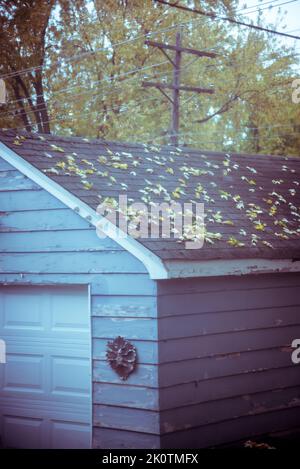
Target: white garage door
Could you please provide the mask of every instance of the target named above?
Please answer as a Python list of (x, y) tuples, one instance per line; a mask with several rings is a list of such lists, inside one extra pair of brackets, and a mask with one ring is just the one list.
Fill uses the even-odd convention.
[(6, 341), (6, 364), (0, 364), (0, 447), (29, 448), (90, 448), (91, 422), (91, 395), (90, 324), (87, 287), (81, 286), (71, 287), (14, 286), (0, 288), (0, 338)]

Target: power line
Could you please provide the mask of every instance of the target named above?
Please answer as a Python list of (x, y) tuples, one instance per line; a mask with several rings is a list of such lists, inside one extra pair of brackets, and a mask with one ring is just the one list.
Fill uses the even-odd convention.
[[(104, 79), (93, 82), (88, 85), (74, 85), (58, 91), (53, 93), (51, 96), (63, 93), (76, 88), (82, 88), (86, 89), (88, 86), (107, 82), (116, 80), (116, 78), (119, 79), (134, 73), (139, 73), (144, 70), (153, 68), (163, 65), (169, 62), (165, 61), (159, 63), (148, 66), (142, 68), (138, 68), (124, 73), (110, 79)], [(126, 79), (114, 85), (111, 84), (110, 86), (118, 87), (125, 82), (129, 82), (130, 81), (139, 79), (141, 77), (131, 77), (133, 78)], [(0, 112), (0, 115), (6, 115), (19, 110), (18, 108), (14, 108), (4, 112)], [(81, 93), (76, 93), (76, 97), (86, 94), (93, 90), (89, 89), (88, 91)], [(10, 103), (17, 103), (28, 99), (26, 98), (21, 98)], [(73, 97), (72, 95), (65, 95), (64, 98)], [(35, 98), (43, 96), (44, 95), (36, 95)], [(49, 103), (48, 99), (45, 104)], [(161, 73), (167, 73), (166, 71)], [(33, 110), (28, 112), (34, 112)], [(37, 110), (42, 110), (41, 108)], [(34, 97), (30, 96), (32, 98)]]
[[(186, 26), (190, 24), (190, 20), (185, 22), (178, 23), (167, 28), (159, 29), (153, 32), (150, 32), (144, 35), (137, 36), (136, 38), (132, 38), (127, 40), (117, 42), (105, 47), (97, 48), (92, 51), (86, 52), (69, 57), (64, 58), (56, 63), (56, 67), (61, 63), (78, 60), (84, 57), (92, 55), (99, 52), (103, 52), (107, 50), (111, 50), (112, 48), (121, 46), (129, 43), (134, 42), (140, 39), (144, 39), (151, 36), (162, 33), (167, 32), (181, 26)], [(46, 65), (41, 65), (18, 70), (0, 76), (0, 79), (8, 78), (33, 71), (42, 69), (46, 67)], [(259, 5), (255, 5), (255, 6), (244, 9), (237, 11), (243, 11), (252, 8)], [(299, 0), (290, 0), (293, 2)], [(265, 2), (268, 3), (273, 3), (271, 2)], [(290, 3), (289, 1), (285, 3)], [(173, 4), (169, 6), (174, 6)]]
[[(108, 82), (112, 82), (119, 79), (135, 73), (139, 73), (144, 70), (153, 68), (158, 67), (164, 64), (168, 63), (168, 61), (164, 61), (162, 62), (142, 67), (138, 67), (132, 70), (123, 73), (113, 77), (105, 78), (89, 83), (90, 87), (92, 85)], [(64, 93), (70, 90), (70, 89), (81, 88), (85, 88), (89, 85), (73, 85), (70, 87), (64, 88), (52, 93), (52, 96), (58, 94)], [(26, 101), (28, 97), (24, 97), (19, 99), (11, 101), (10, 104), (13, 104), (22, 101)], [(44, 94), (39, 94), (41, 95), (29, 96), (32, 98), (36, 98), (44, 96), (42, 95)]]
[[(116, 77), (111, 78), (111, 82), (117, 78), (120, 78), (126, 76), (135, 72), (139, 73), (146, 69), (151, 69), (170, 62), (169, 61), (165, 61), (159, 63), (132, 70), (123, 74), (121, 74)], [(105, 96), (113, 94), (119, 87), (125, 85), (130, 81), (138, 80), (141, 77), (137, 76), (136, 77), (128, 78), (114, 85), (110, 84), (110, 88), (111, 87), (116, 89), (114, 91), (106, 92)], [(75, 85), (53, 93), (54, 94), (59, 94), (70, 90), (78, 87), (86, 89), (87, 85)], [(19, 111), (18, 107), (4, 112), (0, 112), (0, 117), (8, 115), (13, 112), (17, 112)], [(194, 63), (196, 59), (194, 59), (189, 62), (181, 69), (184, 74), (190, 66)], [(161, 72), (157, 72), (155, 76), (161, 75), (163, 74), (169, 76), (173, 71), (166, 72), (165, 70)], [(100, 83), (108, 81), (107, 79), (103, 79), (95, 82), (90, 83), (90, 85), (100, 84)], [(90, 93), (92, 90), (88, 89), (87, 91), (81, 93), (77, 93), (76, 96), (77, 97)], [(38, 107), (37, 111), (42, 111), (47, 109), (46, 105), (45, 107)], [(13, 101), (13, 103), (28, 99), (26, 98), (21, 98), (21, 99)], [(26, 113), (34, 113), (34, 110), (26, 110)], [(68, 95), (64, 98), (72, 98), (72, 95)], [(46, 104), (52, 104), (47, 100)], [(44, 106), (44, 102), (40, 105)], [(56, 103), (57, 99), (53, 102)], [(99, 92), (96, 89), (95, 92)], [(90, 95), (94, 97), (94, 94)], [(151, 78), (150, 76), (146, 78)]]
[[(197, 14), (214, 19), (225, 21), (241, 26), (249, 27), (249, 28), (265, 32), (295, 39), (300, 40), (300, 36), (293, 35), (271, 29), (265, 28), (264, 27), (247, 23), (227, 17), (223, 17), (213, 13), (205, 12), (201, 10), (193, 8), (186, 7), (175, 3), (171, 3), (164, 0), (153, 0), (156, 2), (167, 6), (176, 8), (185, 11)], [(298, 1), (294, 0), (292, 1)]]
[[(166, 61), (160, 62), (158, 63), (136, 68), (113, 77), (104, 78), (90, 83), (90, 85), (93, 85), (106, 82), (112, 82), (119, 79), (134, 73), (139, 73), (145, 70), (161, 66), (169, 62), (167, 59)], [(72, 86), (65, 88), (62, 89), (52, 93), (52, 96), (58, 94), (69, 91), (71, 89), (78, 88), (84, 87), (82, 88), (84, 88), (88, 85), (72, 85)], [(10, 105), (21, 101), (25, 101), (28, 99), (25, 97), (16, 100), (10, 101)], [(36, 96), (31, 95), (30, 98), (34, 98), (43, 97), (43, 93), (38, 95), (34, 95)], [(206, 49), (202, 49), (205, 51), (210, 51), (210, 47)], [(189, 66), (189, 64), (186, 66), (185, 67)]]
[[(92, 51), (86, 52), (68, 57), (65, 57), (54, 64), (57, 67), (65, 62), (71, 62), (97, 53), (106, 51), (110, 51), (114, 48), (134, 42), (140, 40), (144, 40), (152, 36), (170, 31), (179, 27), (190, 27), (191, 21), (184, 21), (186, 22), (177, 23), (171, 26), (166, 28), (162, 28), (155, 31), (140, 35), (134, 38), (129, 39), (113, 43), (108, 46), (97, 48)], [(0, 76), (0, 79), (3, 79), (28, 73), (31, 71), (40, 70), (46, 67), (48, 65), (43, 65), (35, 66), (27, 68), (14, 71)], [(193, 20), (192, 22), (198, 22), (198, 20)]]
[[(99, 80), (91, 82), (89, 85), (94, 85), (107, 82), (112, 82), (119, 79), (131, 74), (135, 73), (139, 73), (144, 70), (153, 68), (158, 67), (170, 62), (164, 61), (159, 63), (137, 68), (123, 73), (113, 77), (106, 78)], [(67, 92), (70, 90), (80, 88), (86, 88), (87, 85), (72, 85), (72, 86), (64, 88), (60, 90), (51, 93), (51, 97), (55, 95)], [(28, 97), (24, 97), (8, 102), (11, 104), (17, 103), (23, 101), (27, 101)], [(45, 95), (39, 94), (37, 95), (30, 95), (30, 99), (41, 97)], [(215, 64), (209, 66), (210, 68), (214, 67), (219, 67), (222, 63)], [(250, 63), (252, 64), (254, 60), (250, 60), (242, 63), (244, 65)], [(203, 49), (203, 51), (212, 51), (208, 47), (207, 49)], [(190, 65), (188, 64), (183, 67), (185, 68)], [(264, 59), (267, 61), (273, 59)], [(138, 77), (134, 77), (134, 79), (138, 79)], [(193, 62), (197, 60), (196, 58)], [(226, 62), (223, 64), (226, 65)], [(166, 72), (161, 72), (164, 73)], [(128, 81), (130, 80), (125, 80)]]
[[(257, 9), (253, 12), (258, 12), (265, 9), (273, 8), (273, 7), (275, 8), (282, 5), (283, 4), (275, 4), (274, 1), (275, 0), (272, 0), (270, 1), (269, 1), (261, 3), (237, 10), (236, 13), (244, 12), (244, 11), (248, 10), (252, 10), (252, 8), (256, 8)], [(283, 3), (293, 3), (299, 0), (290, 0), (290, 1)], [(262, 8), (260, 7), (264, 6), (269, 4), (273, 4), (269, 7)], [(276, 0), (275, 1), (279, 1), (281, 0)], [(250, 12), (251, 14), (252, 12), (252, 11)], [(247, 15), (248, 13), (248, 12), (246, 13)]]
[[(119, 81), (119, 79), (134, 73), (139, 73), (144, 70), (154, 68), (168, 63), (168, 61), (164, 61), (159, 63), (132, 70), (116, 76), (112, 78), (99, 80), (92, 82), (88, 84), (93, 86), (97, 84), (108, 82)], [(87, 89), (88, 85), (75, 85), (70, 86), (52, 93), (50, 99), (55, 95), (70, 91), (71, 90), (79, 88)], [(122, 85), (132, 81), (138, 80), (141, 77), (137, 76), (128, 79), (122, 80), (118, 83), (114, 84), (110, 83), (108, 87), (118, 88)], [(12, 114), (14, 112), (19, 112), (19, 108), (13, 107), (15, 108), (7, 110), (0, 111), (0, 117)], [(182, 67), (182, 73), (185, 73), (188, 67), (197, 60), (197, 58)], [(82, 93), (77, 93), (75, 97), (82, 96), (89, 93), (94, 90), (89, 89)], [(10, 101), (10, 104), (12, 104), (28, 100), (24, 97), (16, 100)], [(170, 72), (163, 71), (156, 74), (156, 76), (163, 74), (168, 75), (173, 72)], [(218, 67), (223, 64), (214, 64), (207, 67), (214, 68)], [(47, 106), (42, 108), (37, 106), (37, 111), (47, 110)], [(44, 95), (37, 95), (35, 96), (31, 95), (30, 97), (31, 99), (43, 96)], [(243, 65), (250, 63), (252, 64), (253, 60), (244, 62), (241, 64)], [(67, 95), (63, 98), (72, 98), (72, 95)], [(34, 110), (29, 110), (25, 112), (34, 112)], [(110, 95), (112, 93), (106, 93), (106, 95)], [(291, 85), (288, 83), (283, 86)], [(268, 61), (272, 59), (264, 59)], [(49, 103), (49, 99), (45, 104)], [(225, 67), (228, 64), (224, 63)], [(45, 105), (42, 102), (41, 106)], [(56, 103), (57, 99), (53, 102)], [(94, 97), (94, 94), (90, 95)], [(211, 50), (209, 49), (203, 49), (206, 50)]]
[[(262, 8), (260, 8), (259, 5), (256, 5), (252, 7), (247, 8), (247, 10), (252, 8), (259, 7), (259, 8), (255, 10), (248, 12), (245, 13), (246, 15), (254, 13), (263, 11), (267, 9), (269, 10), (273, 8), (277, 8), (284, 5), (296, 2), (300, 0), (290, 0), (282, 3), (270, 5), (270, 6)], [(268, 2), (260, 4), (263, 6), (263, 5), (273, 3), (273, 1), (270, 1)], [(241, 11), (245, 11), (243, 10), (237, 10), (237, 13)]]
[[(283, 88), (277, 88), (274, 90), (269, 93), (273, 94), (279, 90), (283, 90), (288, 86), (290, 86), (290, 83), (284, 83), (286, 84), (282, 84)], [(123, 85), (123, 83), (118, 84), (120, 85), (116, 85), (115, 89), (105, 94), (108, 96), (117, 92), (119, 87)], [(188, 67), (194, 63), (196, 59), (194, 59), (184, 66), (183, 74), (187, 72)], [(90, 93), (91, 89), (86, 91), (78, 94), (77, 95), (76, 97), (86, 94)], [(35, 110), (39, 111), (42, 111), (48, 109), (46, 105), (45, 107), (40, 107)], [(160, 75), (162, 74), (169, 75), (173, 72), (171, 71), (167, 72), (164, 71), (157, 74)], [(140, 77), (134, 77), (127, 80), (125, 81), (127, 82), (132, 80), (136, 80)], [(229, 97), (227, 93), (224, 93), (220, 94), (219, 92), (219, 96)], [(28, 109), (27, 108), (26, 113), (34, 113), (34, 110)], [(2, 114), (2, 116), (3, 116), (7, 115), (15, 111), (7, 111), (6, 113)], [(30, 123), (31, 126), (35, 126), (38, 124), (36, 123)], [(187, 103), (190, 99), (188, 99), (183, 102), (183, 104)], [(115, 109), (113, 108), (109, 108), (107, 111)], [(72, 98), (73, 96), (71, 95), (67, 98)], [(50, 120), (51, 121), (47, 121), (44, 123), (48, 123), (52, 121)], [(18, 129), (24, 128), (22, 127), (18, 127)], [(91, 95), (92, 98), (95, 95)], [(62, 105), (65, 104), (63, 101)], [(262, 90), (265, 91), (269, 91), (267, 90)], [(16, 117), (20, 117), (18, 116), (13, 116)], [(139, 103), (139, 101), (136, 102)], [(43, 104), (40, 105), (43, 106)], [(1, 113), (0, 116), (1, 117)]]
[[(114, 85), (110, 85), (109, 91), (103, 90), (105, 93), (105, 97), (117, 92), (121, 86), (125, 85), (129, 82), (134, 81), (141, 78), (137, 76), (125, 80), (120, 82)], [(40, 111), (48, 109), (47, 104), (53, 105), (55, 103), (62, 103), (56, 99), (53, 103), (48, 102), (40, 104), (45, 107), (40, 107), (36, 106), (36, 111)], [(93, 90), (89, 89), (81, 93), (77, 93), (76, 98), (83, 95), (88, 94), (92, 91), (91, 97), (95, 96), (95, 93), (99, 93), (99, 90)], [(0, 113), (0, 117), (8, 115), (14, 112), (19, 112), (18, 107), (13, 109)], [(162, 74), (167, 75), (171, 75), (172, 71), (167, 72), (163, 71), (156, 74), (155, 77)], [(34, 113), (35, 110), (28, 109), (25, 113)], [(64, 97), (68, 99), (75, 97), (72, 95), (67, 95)], [(189, 65), (189, 64), (185, 65), (184, 73)], [(86, 89), (88, 86), (81, 86), (82, 88)], [(168, 63), (166, 61), (161, 63)], [(152, 78), (150, 76), (146, 78)], [(111, 87), (114, 90), (110, 90)], [(94, 84), (98, 82), (94, 82)], [(72, 89), (72, 87), (68, 89)]]
[[(134, 102), (131, 104), (135, 106), (144, 102), (151, 101), (156, 101), (160, 99), (157, 97), (148, 97), (148, 98)], [(73, 118), (73, 113), (72, 111), (72, 115), (65, 115), (49, 119), (49, 120), (44, 122), (44, 123), (48, 123), (68, 118), (68, 117)], [(119, 105), (115, 105), (110, 108), (106, 109), (106, 111), (111, 111), (117, 109), (121, 113), (126, 112), (130, 109), (120, 109)], [(98, 109), (93, 111), (89, 111), (88, 113), (80, 113), (80, 116), (89, 116), (93, 113), (99, 113)], [(21, 126), (17, 127), (11, 127), (7, 129), (9, 130), (24, 130), (24, 126)], [(39, 124), (35, 123), (30, 125), (34, 126), (36, 126)], [(120, 106), (125, 106), (129, 107), (129, 104), (125, 105), (126, 104)]]
[[(255, 140), (255, 137), (238, 137), (234, 138), (228, 137), (232, 142), (226, 142), (218, 140), (213, 140), (202, 142), (205, 144), (215, 144), (230, 145), (239, 138), (241, 138), (241, 144), (245, 141), (251, 140)], [(178, 133), (179, 137), (189, 136), (194, 139), (197, 136), (201, 138), (201, 133), (194, 131)], [(153, 97), (141, 100), (131, 104), (135, 106), (144, 102), (155, 101), (160, 101), (159, 98)], [(284, 137), (288, 135), (296, 135), (300, 134), (300, 132), (294, 132), (292, 133), (287, 133), (283, 136), (279, 135), (275, 135), (270, 137), (263, 137), (264, 140), (269, 139), (280, 138)], [(56, 118), (50, 119), (47, 123), (61, 120), (69, 118), (67, 117), (73, 118), (73, 116), (68, 116), (64, 115)], [(289, 125), (284, 126), (279, 124), (275, 125), (269, 126), (261, 126), (257, 129), (268, 128), (278, 128), (289, 127)], [(150, 141), (155, 141), (160, 140), (166, 137), (166, 135), (161, 136), (148, 139)], [(120, 109), (119, 112), (124, 113), (130, 111), (128, 108), (129, 105), (127, 105), (126, 109)], [(23, 130), (23, 125), (22, 127), (10, 128), (7, 130)], [(89, 115), (99, 111), (93, 111), (86, 114), (81, 114), (81, 116), (85, 115)], [(108, 111), (116, 109), (118, 107), (114, 106), (106, 110)], [(252, 129), (252, 127), (247, 127), (246, 130)], [(217, 135), (221, 135), (218, 132)], [(224, 134), (222, 131), (222, 135)]]
[[(75, 61), (88, 56), (93, 55), (99, 52), (109, 51), (113, 48), (128, 44), (135, 41), (173, 30), (181, 26), (190, 26), (191, 21), (178, 23), (167, 28), (163, 28), (137, 37), (114, 43), (109, 46), (94, 49), (93, 51), (86, 52), (68, 57), (65, 57), (55, 63), (56, 67), (65, 62)], [(286, 33), (271, 30), (257, 26), (240, 22), (226, 17), (220, 17), (212, 13), (209, 13), (194, 9), (192, 9), (174, 4), (161, 0), (153, 0), (156, 2), (188, 11), (200, 14), (214, 19), (218, 19), (242, 25), (272, 33), (290, 37), (296, 39), (300, 39), (300, 36), (292, 36)], [(1, 75), (0, 79), (4, 79), (9, 78), (45, 68), (48, 65), (43, 65), (35, 66), (18, 70)], [(276, 6), (294, 2), (299, 0), (290, 0), (290, 1)], [(259, 5), (255, 5), (255, 6), (237, 11), (243, 11)], [(270, 1), (265, 3), (271, 3)], [(298, 29), (291, 31), (292, 32)]]
[[(204, 141), (204, 143), (215, 144), (225, 144), (229, 145), (233, 143), (233, 142), (237, 142), (238, 139), (240, 139), (240, 143), (244, 143), (242, 142), (247, 141), (257, 140), (257, 137), (243, 136), (232, 138), (234, 137), (227, 137), (227, 139), (231, 141), (227, 142), (226, 142), (219, 140)], [(277, 135), (262, 137), (262, 140), (268, 140), (278, 138), (283, 138), (287, 136), (299, 135), (300, 133), (300, 132), (296, 131), (298, 132), (287, 133), (283, 135)], [(186, 137), (184, 136), (195, 138), (203, 138), (196, 132), (183, 132), (185, 133), (180, 133), (179, 132), (178, 137)], [(162, 139), (166, 138), (167, 135), (161, 135), (163, 136), (156, 137), (152, 140), (155, 142)]]
[[(157, 34), (171, 30), (180, 26), (184, 26), (191, 23), (189, 22), (183, 22), (172, 26), (168, 28), (161, 29), (153, 32), (146, 35), (142, 35), (125, 41), (121, 41), (110, 46), (109, 46), (92, 51), (76, 55), (62, 60), (61, 63), (65, 60), (69, 61), (78, 59), (85, 56), (94, 54), (97, 52), (112, 49), (110, 48), (115, 47), (132, 42), (142, 38)], [(3, 75), (0, 78), (10, 77), (19, 75), (22, 73), (26, 73), (33, 70), (40, 69), (45, 67), (45, 65), (42, 66), (34, 67), (13, 72), (9, 74)], [(69, 90), (75, 88), (83, 86), (81, 85), (75, 85), (70, 87), (54, 92), (54, 94), (58, 94)], [(137, 71), (140, 71), (148, 67), (143, 67), (142, 69), (138, 69), (121, 74), (118, 78)], [(10, 102), (14, 103), (22, 101), (26, 101), (27, 98), (21, 98)], [(110, 81), (110, 79), (104, 79), (91, 83), (94, 84), (106, 81)], [(168, 4), (167, 2), (163, 2), (159, 0), (154, 0), (160, 3)], [(292, 0), (284, 3), (291, 3), (299, 0)], [(170, 6), (174, 6), (178, 7), (180, 6), (174, 4), (170, 4)], [(36, 95), (35, 98), (43, 96), (41, 95)], [(248, 9), (256, 7), (255, 6), (251, 7), (248, 7)], [(243, 11), (246, 9), (238, 10), (239, 11)], [(210, 13), (206, 15), (211, 16)], [(111, 81), (112, 81), (116, 78), (114, 77)], [(185, 7), (179, 7), (184, 9)], [(209, 50), (208, 48), (203, 50)], [(61, 62), (57, 62), (58, 65)], [(153, 66), (149, 66), (150, 69)], [(271, 2), (265, 2), (268, 3), (273, 3)], [(30, 96), (31, 98), (34, 96)]]

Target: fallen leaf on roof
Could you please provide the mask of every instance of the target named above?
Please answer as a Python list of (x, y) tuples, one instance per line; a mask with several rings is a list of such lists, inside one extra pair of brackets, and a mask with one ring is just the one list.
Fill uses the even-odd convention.
[(85, 189), (88, 190), (89, 190), (93, 187), (93, 183), (87, 182), (89, 181), (84, 180), (83, 182), (82, 180), (82, 183)]
[(114, 169), (119, 169), (126, 170), (128, 168), (128, 164), (126, 163), (120, 163), (114, 162), (113, 164), (112, 162), (112, 167), (116, 168)]
[(50, 145), (53, 150), (54, 151), (63, 153), (65, 152), (64, 149), (54, 144), (50, 144)]
[(234, 237), (230, 237), (227, 241), (227, 245), (228, 244), (235, 247), (241, 247), (245, 246), (245, 243), (243, 243), (239, 241), (235, 238)]
[(263, 240), (262, 243), (268, 247), (272, 249), (274, 249), (273, 245), (269, 242), (265, 240)]
[(223, 224), (233, 226), (234, 226), (234, 222), (230, 220), (226, 220), (221, 223)]
[(167, 169), (166, 167), (166, 172), (173, 175), (174, 174), (174, 170), (170, 167), (168, 167)]
[(63, 161), (58, 161), (60, 162), (57, 162), (55, 166), (62, 169), (65, 169), (66, 165), (67, 164)]
[(260, 231), (264, 231), (266, 226), (266, 224), (261, 222), (262, 221), (254, 221), (254, 226), (256, 230)]

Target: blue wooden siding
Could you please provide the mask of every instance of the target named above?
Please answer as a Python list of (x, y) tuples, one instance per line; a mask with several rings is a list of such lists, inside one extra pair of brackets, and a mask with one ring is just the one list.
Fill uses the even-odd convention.
[[(89, 284), (91, 292), (91, 312), (93, 349), (93, 435), (94, 447), (110, 448), (123, 447), (159, 447), (158, 380), (158, 362), (156, 304), (156, 285), (149, 277), (143, 265), (130, 254), (110, 239), (99, 240), (95, 232), (95, 228), (34, 183), (10, 166), (0, 158), (0, 244), (1, 248), (0, 265), (0, 283), (8, 284), (40, 285)], [(120, 335), (128, 338), (138, 347), (139, 365), (138, 370), (123, 383), (110, 368), (105, 360), (106, 342)]]
[(300, 380), (299, 367), (291, 363), (291, 341), (300, 336), (300, 274), (276, 274), (235, 278), (216, 278), (164, 281), (158, 283), (158, 318), (160, 409), (161, 441), (162, 447), (196, 448), (231, 442), (261, 434), (293, 429), (300, 423)]

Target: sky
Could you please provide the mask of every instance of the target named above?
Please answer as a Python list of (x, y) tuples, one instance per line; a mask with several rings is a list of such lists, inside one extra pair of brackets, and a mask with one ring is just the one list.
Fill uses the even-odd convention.
[[(258, 1), (260, 0), (240, 0), (239, 4), (241, 9), (245, 8), (246, 5), (248, 10), (245, 10), (244, 15), (254, 22), (256, 25), (257, 13), (251, 13), (251, 11), (258, 9), (257, 5), (261, 4), (261, 8), (267, 8), (262, 11), (262, 16), (267, 23), (271, 23), (277, 31), (282, 31), (300, 36), (300, 0), (288, 3), (288, 0), (276, 0), (269, 2), (266, 0)], [(300, 40), (295, 40), (287, 38), (280, 38), (278, 35), (278, 39), (290, 46), (296, 44), (296, 48), (300, 50)], [(280, 25), (276, 24), (278, 16), (279, 7), (281, 16), (285, 11), (286, 13), (284, 20)], [(287, 28), (283, 28), (285, 24)], [(276, 6), (282, 4), (280, 7)], [(287, 3), (284, 6), (283, 3)], [(268, 7), (272, 6), (272, 8)]]

